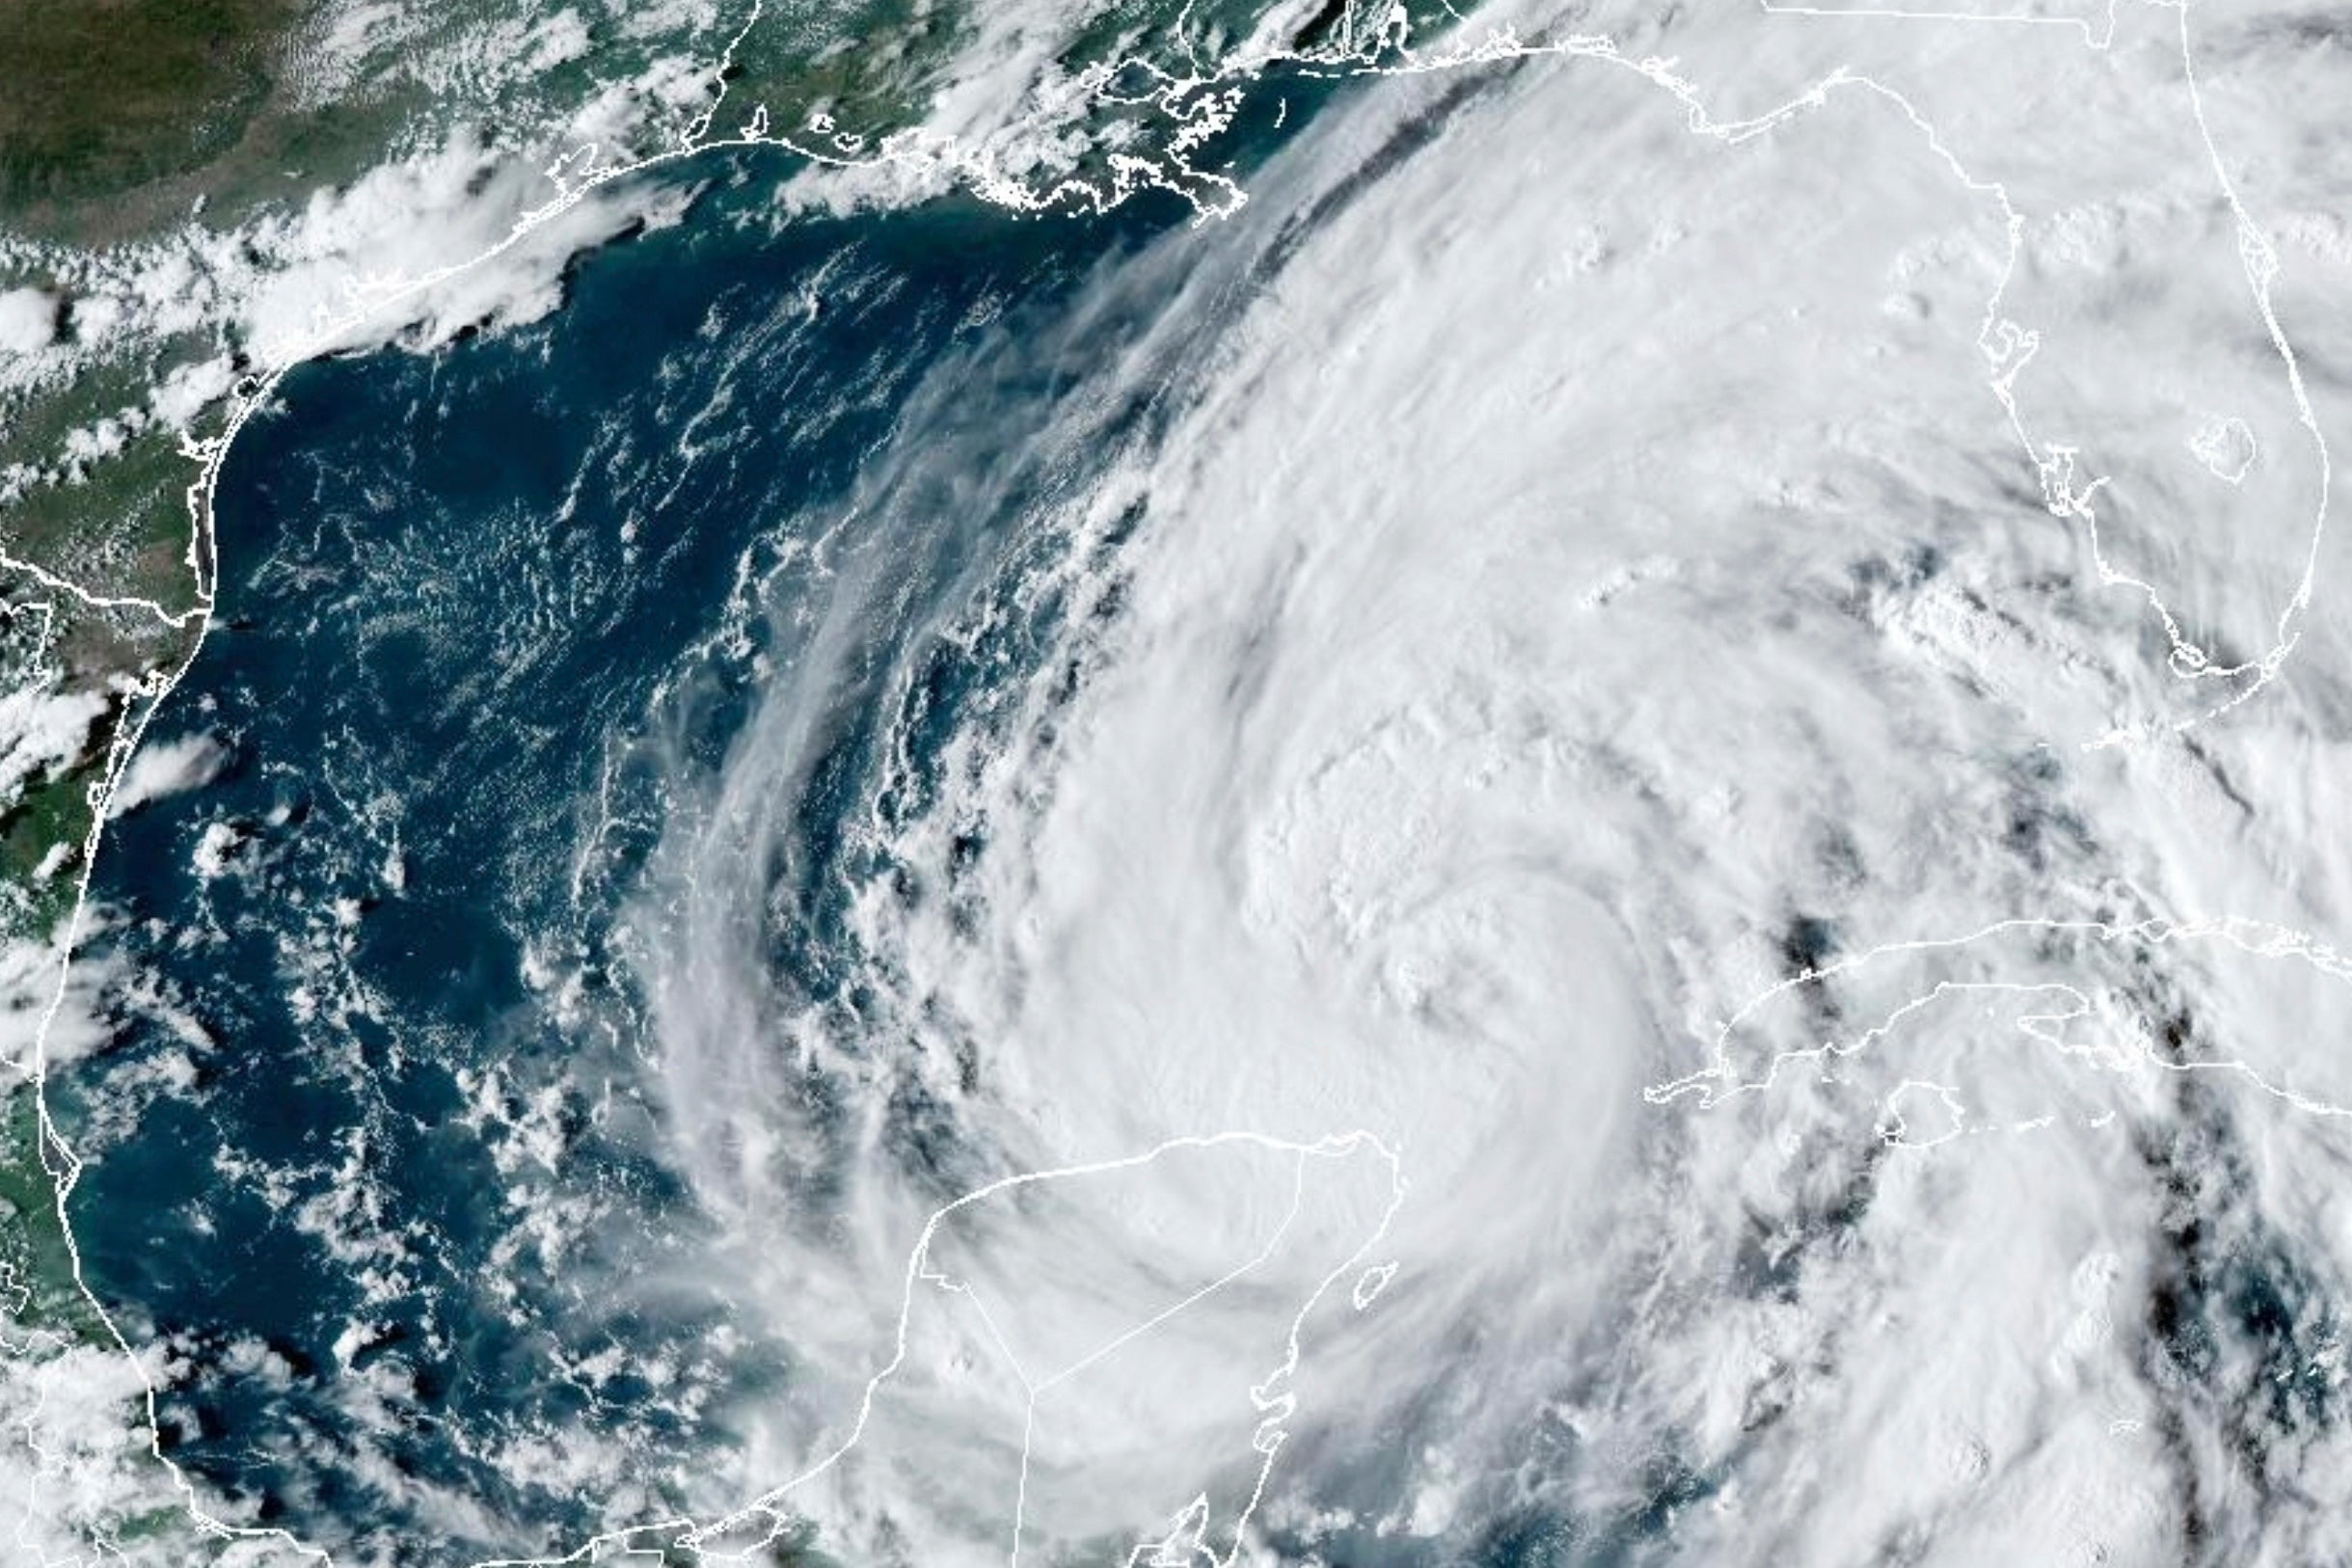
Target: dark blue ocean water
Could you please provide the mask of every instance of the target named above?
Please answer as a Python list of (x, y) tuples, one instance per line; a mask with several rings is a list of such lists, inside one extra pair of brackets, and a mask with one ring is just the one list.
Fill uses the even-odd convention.
[[(850, 898), (952, 899), (955, 863), (987, 852), (985, 825), (958, 826), (939, 887), (889, 860), (891, 829), (924, 815), (961, 742), (988, 735), (1074, 613), (1043, 568), (1068, 542), (1037, 522), (1159, 432), (1241, 297), (1336, 207), (1429, 142), (1481, 77), (1467, 75), (1271, 227), (1205, 295), (1185, 294), (1189, 208), (1145, 199), (1104, 218), (1019, 218), (963, 202), (901, 214), (778, 220), (769, 159), (712, 158), (687, 222), (591, 257), (549, 320), (424, 357), (390, 353), (303, 368), (239, 441), (219, 487), (220, 612), (200, 659), (155, 722), (155, 741), (212, 736), (230, 759), (221, 777), (119, 822), (99, 857), (90, 973), (106, 977), (121, 1039), (52, 1085), (65, 1131), (90, 1163), (70, 1204), (90, 1284), (163, 1370), (161, 1445), (215, 1497), (354, 1562), (440, 1566), (572, 1549), (592, 1531), (725, 1506), (782, 1477), (739, 1471), (751, 1418), (817, 1374), (798, 1362), (791, 1308), (748, 1313), (729, 1291), (718, 1222), (689, 1191), (653, 1072), (636, 912), (695, 892), (664, 879), (661, 854), (708, 804), (739, 741), (779, 702), (804, 709), (811, 741), (753, 805), (784, 829), (744, 834), (758, 969), (777, 994), (842, 1020), (841, 1050), (879, 1050)], [(1395, 1418), (1362, 1432), (1302, 1431), (1313, 1498), (1353, 1508), (1355, 1525), (1274, 1547), (1345, 1568), (1547, 1568), (1677, 1561), (1676, 1519), (1731, 1491), (1743, 1457), (1685, 1464), (1673, 1431), (1591, 1453), (1532, 1388), (1446, 1390), (1442, 1366), (1400, 1369)], [(2303, 1332), (2325, 1281), (2196, 1218), (2162, 1243), (2176, 1275), (2149, 1310), (2154, 1385), (2232, 1409), (2223, 1429), (2242, 1452), (2332, 1416)], [(1539, 1412), (1450, 1537), (1415, 1537), (1383, 1525), (1458, 1415), (1452, 1392)], [(907, 1094), (877, 1151), (946, 1198), (1000, 1173), (964, 1138), (954, 1099)], [(848, 1139), (800, 1166), (807, 1223), (822, 1230)], [(1116, 553), (1129, 528), (1181, 527), (1141, 502), (1084, 547)], [(824, 1138), (828, 1083), (780, 1067)], [(2210, 1155), (2192, 1148), (2158, 1176), (2176, 1199)], [(1646, 1369), (1599, 1355), (1586, 1398)], [(2209, 1401), (2201, 1389), (2227, 1364), (2257, 1395)], [(1548, 1480), (1599, 1475), (1574, 1516)], [(1284, 141), (1261, 122), (1237, 141), (1254, 160)], [(1311, 88), (1294, 89), (1284, 123), (1304, 129)]]
[[(169, 1342), (184, 1366), (163, 1402), (166, 1449), (223, 1494), (349, 1556), (426, 1564), (570, 1546), (591, 1527), (680, 1507), (740, 1404), (789, 1374), (787, 1345), (712, 1332), (731, 1316), (722, 1293), (668, 1265), (692, 1255), (698, 1222), (662, 1162), (632, 1068), (642, 1044), (601, 924), (640, 876), (682, 775), (718, 763), (764, 684), (790, 668), (829, 579), (805, 549), (832, 528), (836, 553), (885, 529), (900, 590), (878, 601), (832, 701), (828, 748), (797, 807), (807, 852), (778, 874), (778, 972), (814, 988), (823, 981), (843, 816), (869, 808), (876, 733), (894, 727), (919, 761), (897, 788), (920, 792), (920, 757), (957, 724), (973, 682), (944, 658), (917, 683), (920, 713), (874, 714), (864, 704), (945, 596), (973, 591), (1045, 482), (1020, 443), (1084, 364), (983, 352), (960, 382), (956, 357), (1044, 324), (1091, 270), (1190, 219), (1175, 200), (1143, 199), (1106, 218), (1021, 218), (963, 202), (896, 215), (774, 222), (774, 164), (752, 158), (695, 171), (715, 182), (681, 227), (608, 250), (580, 267), (567, 306), (543, 323), (421, 358), (392, 353), (301, 368), (235, 446), (216, 500), (222, 567), (217, 626), (151, 734), (212, 734), (234, 757), (218, 782), (137, 810), (112, 831), (94, 892), (117, 924), (102, 941), (162, 1002), (125, 1006), (124, 1042), (59, 1091), (91, 1165), (72, 1205), (91, 1281), (133, 1329)], [(870, 473), (875, 454), (912, 419), (955, 460)], [(560, 1174), (496, 1157), (503, 1121), (528, 1122), (562, 1149)], [(562, 1009), (526, 983), (532, 945), (579, 985)], [(567, 1455), (608, 1450), (625, 1485), (566, 1475)], [(1112, 351), (1112, 322), (1056, 339), (1064, 356)], [(560, 1247), (559, 1270), (528, 1243), (534, 1202)], [(184, 1056), (193, 1087), (156, 1093), (152, 1075)], [(620, 1371), (579, 1369), (605, 1349), (627, 1353)], [(211, 1044), (191, 1048), (172, 1014), (194, 1018)]]
[[(781, 1476), (737, 1473), (746, 1416), (795, 1385), (793, 1324), (743, 1311), (710, 1260), (719, 1240), (671, 1160), (633, 926), (681, 822), (701, 810), (763, 705), (805, 705), (816, 740), (765, 809), (756, 950), (776, 992), (837, 1013), (851, 1041), (868, 998), (848, 913), (853, 889), (954, 898), (885, 859), (891, 830), (927, 811), (958, 741), (987, 734), (1072, 614), (1043, 564), (1068, 542), (1037, 523), (1165, 426), (1228, 317), (1314, 225), (1427, 141), (1458, 92), (1263, 238), (1166, 329), (1203, 234), (1179, 201), (1146, 197), (1103, 217), (1021, 217), (961, 200), (893, 214), (779, 219), (773, 159), (713, 158), (686, 222), (589, 257), (548, 320), (420, 357), (392, 352), (302, 367), (238, 441), (219, 484), (219, 612), (200, 658), (152, 725), (151, 741), (210, 735), (230, 758), (218, 779), (139, 808), (111, 827), (93, 884), (120, 1041), (53, 1085), (61, 1120), (89, 1164), (71, 1205), (90, 1282), (134, 1338), (167, 1347), (161, 1443), (211, 1494), (351, 1563), (439, 1565), (575, 1549), (591, 1532), (730, 1505)], [(896, 1097), (881, 1151), (945, 1200), (1001, 1173), (960, 1143), (955, 1104)], [(1501, 1563), (1619, 1560), (1564, 1523), (1534, 1515), (1495, 1527), (1474, 1559)], [(1303, 131), (1334, 89), (1306, 81), (1264, 98), (1232, 142), (1244, 171)], [(1351, 1495), (1386, 1497), (1394, 1468), (1379, 1444), (1337, 1482)], [(1425, 1562), (1426, 1548), (1355, 1531), (1346, 1561)], [(839, 1171), (820, 1158), (803, 1169), (816, 1226)], [(1114, 552), (1149, 510), (1143, 500), (1084, 547)], [(814, 1073), (800, 1087), (822, 1130), (828, 1085)]]

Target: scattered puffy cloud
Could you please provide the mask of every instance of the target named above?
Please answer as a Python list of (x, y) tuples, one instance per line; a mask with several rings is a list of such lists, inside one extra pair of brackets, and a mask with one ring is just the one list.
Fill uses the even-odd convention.
[(105, 690), (90, 688), (68, 689), (34, 683), (0, 691), (0, 802), (14, 804), (31, 784), (58, 772), (80, 757), (89, 746), (95, 725), (112, 703)]
[(232, 755), (227, 744), (210, 733), (197, 732), (164, 741), (147, 740), (142, 743), (117, 784), (108, 803), (114, 816), (127, 815), (152, 800), (211, 783)]
[(57, 298), (39, 288), (22, 287), (0, 292), (0, 355), (32, 355), (49, 346), (56, 338), (59, 310)]

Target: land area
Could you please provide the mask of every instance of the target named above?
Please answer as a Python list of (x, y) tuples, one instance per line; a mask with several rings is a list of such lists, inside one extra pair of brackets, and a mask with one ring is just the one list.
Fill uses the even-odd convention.
[[(91, 230), (96, 201), (129, 194), (151, 200), (167, 196), (160, 183), (191, 174), (233, 149), (271, 93), (273, 45), (299, 10), (294, 0), (14, 0), (0, 9), (0, 57), (12, 65), (0, 81), (0, 212), (19, 226)], [(114, 216), (98, 227), (117, 230), (133, 213)]]

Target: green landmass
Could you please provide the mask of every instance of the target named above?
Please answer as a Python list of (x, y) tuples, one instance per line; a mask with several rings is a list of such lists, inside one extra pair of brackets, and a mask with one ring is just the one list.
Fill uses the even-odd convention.
[(9, 1314), (19, 1326), (83, 1339), (95, 1338), (104, 1330), (73, 1281), (71, 1257), (57, 1213), (55, 1185), (39, 1158), (39, 1128), (33, 1094), (20, 1087), (0, 1098), (0, 1277), (12, 1277), (24, 1290), (23, 1303)]
[(270, 93), (277, 41), (300, 9), (295, 0), (11, 0), (0, 8), (0, 214), (65, 208), (194, 170), (234, 146)]

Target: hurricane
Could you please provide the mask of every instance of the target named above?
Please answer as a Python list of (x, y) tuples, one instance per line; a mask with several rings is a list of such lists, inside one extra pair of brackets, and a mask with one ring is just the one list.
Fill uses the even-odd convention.
[(2345, 983), (2333, 838), (2346, 652), (2328, 600), (2332, 321), (2282, 279), (2257, 155), (2224, 150), (2261, 82), (2244, 38), (2182, 6), (2005, 23), (1796, 11), (1520, 17), (1426, 68), (1266, 70), (1207, 145), (1247, 199), (1212, 210), (1160, 191), (1090, 212), (817, 199), (788, 158), (738, 148), (656, 172), (670, 220), (580, 260), (560, 311), (420, 353), (350, 353), (295, 367), (239, 431), (209, 498), (221, 573), (212, 629), (151, 722), (152, 775), (108, 825), (75, 972), (115, 1035), (51, 1082), (81, 1270), (154, 1389), (151, 1439), (220, 1529), (357, 1565), (621, 1560), (964, 1565), (2312, 1562), (2347, 1551)]

